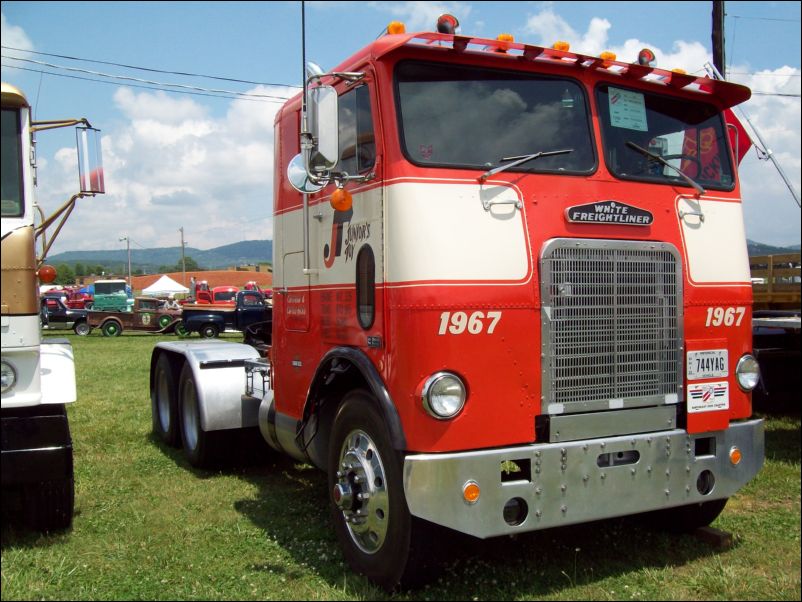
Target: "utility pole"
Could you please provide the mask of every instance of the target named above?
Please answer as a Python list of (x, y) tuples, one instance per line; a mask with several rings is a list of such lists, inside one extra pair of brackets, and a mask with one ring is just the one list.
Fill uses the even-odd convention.
[(186, 278), (185, 255), (185, 251), (184, 230), (182, 226), (179, 230), (181, 234), (181, 248), (182, 270), (182, 284), (186, 287)]
[(126, 241), (127, 245), (128, 274), (128, 284), (133, 290), (132, 281), (131, 253), (130, 244), (130, 236), (124, 236), (119, 239), (119, 241)]
[(724, 38), (725, 4), (723, 0), (713, 0), (712, 25), (712, 37), (713, 63), (724, 80), (726, 75), (725, 70), (725, 42)]

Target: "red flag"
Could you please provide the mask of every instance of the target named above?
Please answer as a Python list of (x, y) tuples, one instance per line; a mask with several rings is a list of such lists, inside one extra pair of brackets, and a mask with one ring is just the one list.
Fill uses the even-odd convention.
[(750, 149), (752, 142), (747, 131), (731, 109), (725, 109), (724, 114), (725, 120), (733, 149), (737, 158), (738, 164), (740, 164), (744, 157)]

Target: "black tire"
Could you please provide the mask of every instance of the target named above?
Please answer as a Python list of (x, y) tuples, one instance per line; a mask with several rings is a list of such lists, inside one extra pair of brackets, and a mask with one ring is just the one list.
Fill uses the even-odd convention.
[(367, 391), (357, 390), (346, 395), (335, 419), (329, 448), (328, 477), (332, 515), (336, 533), (345, 558), (352, 569), (386, 590), (419, 585), (430, 576), (423, 561), (429, 555), (423, 553), (422, 546), (426, 545), (425, 524), (411, 515), (406, 502), (402, 479), (403, 457), (391, 446), (389, 432), (378, 409), (378, 404)]
[(650, 524), (661, 529), (676, 533), (690, 533), (699, 528), (708, 526), (719, 516), (726, 506), (728, 499), (725, 498), (662, 510), (647, 514)]
[(214, 338), (218, 337), (220, 331), (217, 325), (211, 323), (207, 323), (202, 326), (199, 332), (202, 338)]
[(74, 324), (73, 329), (76, 335), (83, 336), (87, 336), (91, 333), (91, 328), (85, 320), (80, 321)]
[(22, 489), (22, 500), (26, 522), (30, 528), (42, 532), (59, 531), (67, 529), (71, 526), (74, 510), (74, 478), (71, 473), (69, 478), (61, 480), (25, 484)]
[(151, 390), (152, 412), (152, 424), (153, 431), (163, 442), (172, 447), (179, 447), (180, 439), (178, 415), (178, 390), (175, 376), (173, 373), (172, 366), (167, 354), (162, 353), (157, 361), (154, 372), (153, 386)]
[(162, 329), (166, 328), (168, 326), (172, 323), (173, 319), (171, 316), (167, 315), (161, 315), (158, 320), (159, 328)]
[(110, 337), (116, 337), (121, 335), (123, 328), (121, 324), (115, 320), (108, 320), (102, 325), (101, 329), (103, 336)]
[(190, 336), (190, 333), (182, 321), (176, 324), (174, 329), (174, 333), (179, 337), (184, 338)]
[(222, 433), (211, 431), (204, 431), (201, 422), (201, 414), (196, 385), (190, 364), (185, 364), (181, 373), (179, 385), (179, 395), (178, 418), (183, 449), (190, 464), (197, 468), (207, 468), (213, 466), (219, 459), (219, 443)]

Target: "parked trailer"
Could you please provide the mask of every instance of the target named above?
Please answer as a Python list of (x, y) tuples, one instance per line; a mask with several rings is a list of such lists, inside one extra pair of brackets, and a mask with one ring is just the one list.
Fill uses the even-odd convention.
[(747, 87), (560, 49), (447, 33), (393, 33), (381, 37), (327, 74), (311, 66), (307, 94), (290, 99), (275, 117), (273, 299), (272, 345), (160, 343), (151, 356), (151, 391), (155, 431), (169, 444), (181, 444), (194, 466), (214, 458), (215, 437), (225, 430), (257, 427), (272, 448), (327, 471), (333, 523), (345, 557), (353, 568), (387, 589), (414, 581), (430, 552), (425, 527), (432, 523), (484, 538), (660, 510), (661, 521), (685, 529), (710, 524), (764, 463), (763, 422), (752, 418), (751, 395), (759, 374), (751, 350), (751, 286), (737, 173), (723, 112), (751, 96)]

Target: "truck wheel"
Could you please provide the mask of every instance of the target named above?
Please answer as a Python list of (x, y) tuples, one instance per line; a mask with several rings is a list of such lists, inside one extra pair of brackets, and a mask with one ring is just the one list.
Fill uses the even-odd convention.
[(198, 468), (206, 468), (212, 465), (217, 459), (217, 452), (219, 437), (221, 433), (202, 430), (201, 415), (196, 385), (190, 364), (185, 364), (181, 374), (179, 386), (179, 421), (182, 444), (187, 458), (191, 465)]
[(189, 332), (183, 322), (178, 322), (175, 327), (174, 331), (177, 336), (182, 338), (190, 336), (191, 333)]
[(168, 356), (162, 353), (157, 361), (154, 373), (154, 383), (151, 391), (153, 431), (163, 442), (172, 447), (178, 447), (180, 443), (180, 437), (178, 423), (178, 405), (176, 380)]
[(160, 329), (164, 329), (165, 328), (172, 322), (172, 318), (170, 316), (166, 315), (162, 315), (161, 317), (160, 315), (158, 322)]
[(103, 336), (110, 337), (115, 337), (121, 334), (123, 329), (121, 324), (113, 320), (109, 320), (102, 325), (101, 329)]
[(406, 502), (402, 480), (402, 456), (391, 447), (389, 433), (378, 410), (376, 401), (365, 391), (358, 390), (348, 394), (338, 410), (332, 433), (328, 461), (328, 478), (332, 515), (336, 533), (346, 559), (351, 567), (385, 589), (392, 590), (400, 585), (408, 586), (424, 576), (421, 545), (424, 541), (423, 522), (410, 515)]
[(73, 329), (76, 335), (83, 336), (87, 336), (91, 333), (91, 328), (86, 321), (81, 321), (74, 325)]
[(216, 338), (219, 334), (219, 328), (214, 324), (206, 324), (201, 327), (200, 331), (200, 335), (204, 338)]
[(70, 477), (62, 480), (24, 484), (22, 491), (26, 522), (33, 529), (44, 532), (63, 530), (69, 528), (72, 522), (74, 507), (74, 479), (71, 473)]

